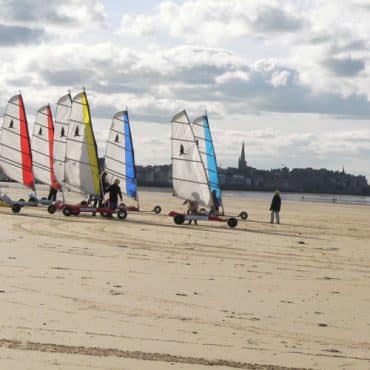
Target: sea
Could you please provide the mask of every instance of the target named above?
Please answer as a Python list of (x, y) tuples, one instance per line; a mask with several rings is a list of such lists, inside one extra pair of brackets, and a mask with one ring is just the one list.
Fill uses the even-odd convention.
[[(282, 192), (281, 195), (283, 201), (299, 201), (306, 202), (329, 203), (333, 203), (355, 205), (365, 205), (370, 206), (370, 196), (352, 195), (325, 194), (301, 193), (286, 193)], [(274, 192), (250, 191), (223, 191), (223, 197), (226, 198), (231, 197), (247, 199), (262, 200), (267, 202), (271, 201)], [(139, 187), (139, 193), (140, 190), (153, 192), (172, 193), (172, 188)], [(0, 191), (6, 193), (6, 188), (22, 188), (23, 186), (16, 183), (4, 182), (0, 182)], [(48, 187), (44, 185), (37, 185), (38, 189), (47, 191)], [(29, 188), (27, 192), (32, 192)]]
[[(325, 194), (315, 193), (295, 193), (291, 192), (287, 193), (282, 192), (281, 195), (282, 200), (287, 201), (318, 202), (316, 203), (332, 203), (356, 205), (366, 205), (370, 206), (370, 196), (352, 195)], [(223, 191), (222, 194), (224, 198), (233, 197), (246, 199), (262, 200), (267, 202), (271, 201), (274, 192), (250, 191)], [(171, 193), (173, 189), (167, 188), (140, 187), (142, 190), (154, 192), (166, 192)]]

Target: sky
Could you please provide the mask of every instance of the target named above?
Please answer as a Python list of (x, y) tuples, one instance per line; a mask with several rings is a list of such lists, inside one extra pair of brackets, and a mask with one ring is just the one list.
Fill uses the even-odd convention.
[(218, 162), (223, 167), (237, 165), (242, 142), (246, 144), (246, 156), (249, 165), (259, 168), (303, 167), (326, 168), (364, 175), (370, 180), (370, 65), (369, 61), (370, 5), (368, 0), (325, 1), (307, 0), (163, 0), (116, 1), (112, 0), (59, 1), (39, 0), (0, 0), (0, 110), (4, 113), (7, 102), (12, 95), (22, 92), (31, 129), (36, 111), (49, 102), (55, 110), (55, 102), (70, 89), (73, 96), (86, 87), (100, 154), (104, 155), (105, 143), (112, 118), (115, 112), (128, 108), (132, 129), (137, 165), (170, 163), (171, 117), (180, 110), (186, 109), (192, 119), (207, 112), (212, 131)]

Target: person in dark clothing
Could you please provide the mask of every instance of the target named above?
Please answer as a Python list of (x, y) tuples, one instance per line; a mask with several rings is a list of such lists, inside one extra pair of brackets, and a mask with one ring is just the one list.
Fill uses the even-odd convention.
[(103, 193), (104, 194), (108, 192), (108, 189), (110, 185), (107, 179), (107, 172), (103, 171), (101, 175), (101, 181)]
[(212, 215), (218, 215), (219, 210), (220, 206), (220, 200), (218, 199), (216, 190), (212, 190), (211, 194), (212, 196), (213, 206), (212, 206), (209, 214)]
[(50, 187), (50, 189), (49, 194), (47, 199), (52, 202), (55, 201), (56, 201), (57, 193), (58, 193), (58, 189), (56, 188)]
[(271, 214), (271, 221), (269, 222), (273, 223), (274, 221), (274, 217), (276, 217), (276, 223), (279, 224), (280, 224), (280, 217), (279, 215), (281, 207), (281, 199), (279, 191), (275, 191), (271, 204), (270, 208)]
[(118, 208), (118, 196), (122, 202), (122, 195), (121, 190), (119, 184), (120, 183), (119, 179), (116, 179), (113, 184), (109, 186), (108, 190), (109, 194), (109, 205), (112, 210), (113, 208), (113, 210)]

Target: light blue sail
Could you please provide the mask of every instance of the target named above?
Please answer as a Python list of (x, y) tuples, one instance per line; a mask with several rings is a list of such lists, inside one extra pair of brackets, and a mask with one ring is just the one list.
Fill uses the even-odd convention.
[(217, 166), (217, 162), (212, 138), (207, 115), (205, 115), (198, 118), (193, 121), (193, 128), (194, 134), (201, 156), (203, 164), (207, 174), (208, 182), (209, 187), (212, 194), (213, 201), (214, 205), (218, 207), (222, 206), (222, 197), (218, 172)]
[(135, 165), (134, 152), (132, 140), (131, 130), (130, 128), (128, 112), (124, 110), (123, 115), (124, 132), (125, 140), (125, 166), (126, 188), (126, 194), (131, 197), (136, 199), (137, 197), (136, 171)]

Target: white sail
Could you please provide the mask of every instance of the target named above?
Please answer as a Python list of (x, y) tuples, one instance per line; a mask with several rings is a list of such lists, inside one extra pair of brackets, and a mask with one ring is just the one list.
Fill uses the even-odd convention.
[(33, 163), (33, 172), (36, 180), (44, 184), (46, 184), (56, 189), (60, 187), (55, 178), (54, 169), (53, 156), (54, 134), (54, 126), (50, 107), (48, 104), (37, 111), (31, 143)]
[(78, 189), (80, 192), (101, 197), (102, 194), (99, 173), (99, 165), (98, 160), (97, 147), (92, 127), (90, 112), (86, 95), (84, 91), (73, 98), (66, 148), (65, 169), (65, 183), (75, 189)]
[(128, 196), (137, 199), (136, 173), (132, 138), (128, 114), (127, 110), (115, 114), (110, 130), (106, 148), (105, 161), (105, 170), (107, 174), (107, 179), (110, 184), (116, 179), (120, 179), (120, 186), (123, 192)]
[(34, 178), (32, 168), (32, 157), (28, 127), (22, 96), (18, 95), (14, 96), (9, 100), (4, 117), (0, 141), (0, 165), (6, 176), (19, 183), (32, 188), (34, 187)]
[(65, 181), (65, 166), (66, 148), (69, 125), (70, 113), (71, 115), (72, 99), (69, 93), (59, 99), (57, 103), (56, 110), (55, 120), (54, 139), (54, 168), (56, 180), (62, 185)]
[(211, 208), (213, 204), (206, 172), (194, 136), (191, 124), (185, 111), (182, 111), (174, 116), (171, 122), (172, 124), (171, 148), (172, 154), (172, 173), (173, 191), (175, 195), (183, 199), (197, 201), (201, 205), (205, 207)]

